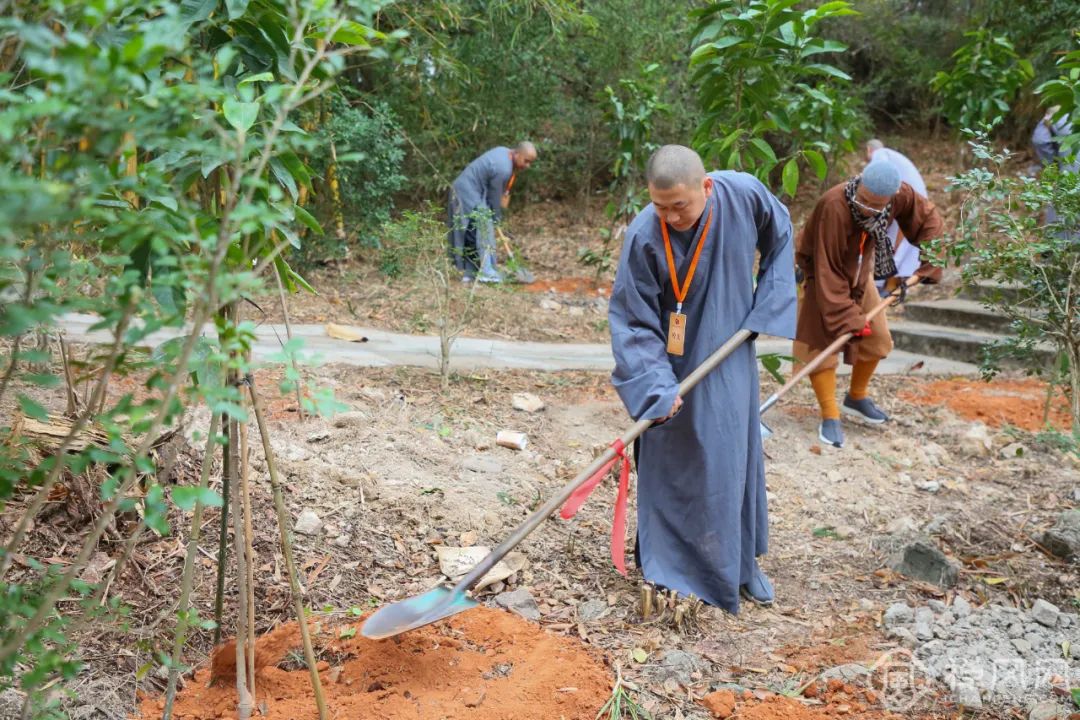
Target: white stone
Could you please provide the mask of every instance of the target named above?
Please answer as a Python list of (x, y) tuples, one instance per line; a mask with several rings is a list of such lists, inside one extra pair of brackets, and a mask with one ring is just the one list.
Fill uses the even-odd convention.
[(540, 300), (539, 305), (540, 309), (547, 311), (557, 311), (562, 308), (561, 304), (555, 301), (548, 298), (544, 298)]
[(543, 400), (534, 394), (528, 393), (517, 393), (512, 396), (512, 408), (529, 413), (539, 412), (545, 408), (545, 404)]
[(983, 705), (980, 693), (976, 686), (966, 683), (958, 683), (954, 689), (953, 693), (955, 701), (966, 709), (973, 710), (981, 709)]
[(497, 433), (496, 440), (496, 444), (500, 446), (518, 450), (524, 450), (528, 442), (528, 438), (524, 433), (514, 431), (502, 430)]
[(323, 526), (323, 522), (313, 510), (306, 508), (301, 511), (294, 526), (294, 531), (299, 534), (313, 536), (319, 534)]
[(1033, 604), (1031, 611), (1032, 618), (1037, 622), (1047, 627), (1054, 627), (1057, 623), (1060, 612), (1058, 607), (1044, 600), (1040, 599)]
[(980, 423), (974, 423), (969, 430), (959, 438), (959, 445), (968, 455), (983, 456), (989, 455), (992, 449), (993, 444), (991, 436), (987, 427)]
[(366, 413), (359, 411), (349, 411), (333, 416), (332, 423), (335, 428), (341, 428), (361, 426), (369, 422)]
[(1027, 447), (1020, 443), (1012, 443), (1001, 449), (1000, 454), (1001, 457), (1007, 459), (1013, 459), (1026, 457), (1028, 453)]

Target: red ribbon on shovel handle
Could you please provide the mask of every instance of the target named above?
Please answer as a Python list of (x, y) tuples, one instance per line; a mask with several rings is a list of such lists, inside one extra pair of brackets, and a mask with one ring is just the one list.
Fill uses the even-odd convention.
[(614, 564), (619, 573), (626, 577), (625, 555), (626, 511), (628, 495), (630, 465), (625, 450), (625, 444), (618, 438), (611, 445), (617, 455), (603, 466), (571, 494), (560, 513), (560, 517), (567, 519), (574, 517), (589, 496), (601, 481), (610, 471), (616, 463), (621, 463), (617, 496), (612, 526), (611, 555)]

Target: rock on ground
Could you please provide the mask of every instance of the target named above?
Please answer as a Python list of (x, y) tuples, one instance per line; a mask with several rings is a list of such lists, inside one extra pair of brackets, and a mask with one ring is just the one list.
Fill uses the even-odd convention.
[(1042, 537), (1042, 543), (1045, 547), (1056, 555), (1067, 559), (1072, 558), (1080, 558), (1080, 510), (1073, 509), (1063, 512), (1059, 517), (1054, 527), (1046, 531)]
[(529, 620), (538, 621), (541, 617), (538, 605), (527, 589), (519, 588), (513, 591), (501, 593), (495, 596), (494, 601), (497, 605), (513, 612)]
[(313, 510), (306, 508), (301, 511), (294, 526), (294, 531), (299, 534), (307, 535), (311, 536), (318, 535), (323, 526), (323, 522)]
[(670, 678), (688, 686), (692, 681), (692, 673), (701, 670), (705, 665), (704, 660), (696, 654), (681, 650), (671, 650), (663, 654), (658, 661), (655, 675), (657, 680), (662, 682)]
[(959, 567), (945, 556), (939, 549), (924, 541), (917, 541), (907, 546), (896, 556), (890, 561), (889, 566), (897, 572), (905, 576), (946, 587), (952, 587), (957, 583), (959, 576)]
[[(1028, 706), (1033, 702), (1053, 699), (1047, 678), (1058, 675), (1072, 686), (1080, 685), (1080, 652), (1066, 656), (1063, 647), (1080, 647), (1080, 618), (1042, 600), (1037, 601), (1030, 611), (998, 605), (990, 605), (975, 609), (958, 596), (950, 607), (935, 601), (908, 614), (902, 606), (890, 608), (891, 628), (886, 621), (890, 636), (914, 637), (914, 670), (920, 675), (942, 683), (949, 689), (955, 702), (969, 709), (978, 709), (984, 704), (1000, 707)], [(933, 629), (928, 638), (926, 628)]]
[(544, 401), (536, 395), (529, 393), (516, 393), (512, 395), (512, 408), (529, 413), (539, 412), (544, 409), (545, 405)]

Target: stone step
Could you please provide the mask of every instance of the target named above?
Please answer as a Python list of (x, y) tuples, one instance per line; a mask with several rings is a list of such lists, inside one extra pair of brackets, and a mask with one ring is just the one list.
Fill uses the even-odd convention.
[[(975, 364), (982, 362), (984, 346), (992, 342), (1004, 340), (1006, 335), (977, 330), (956, 328), (905, 320), (889, 321), (890, 328), (896, 348), (915, 354), (948, 359)], [(1049, 365), (1055, 355), (1051, 346), (1041, 346), (1036, 352), (1045, 364)], [(1018, 363), (1007, 361), (1004, 367), (1019, 367)]]
[(995, 333), (1010, 334), (1010, 320), (993, 312), (977, 301), (963, 298), (952, 298), (933, 301), (910, 301), (903, 304), (904, 311), (903, 318), (914, 322)]
[(988, 280), (979, 280), (972, 284), (963, 286), (960, 294), (964, 298), (975, 301), (995, 301), (1001, 299), (1007, 302), (1016, 302), (1019, 298), (1021, 285), (1012, 283), (1000, 283)]

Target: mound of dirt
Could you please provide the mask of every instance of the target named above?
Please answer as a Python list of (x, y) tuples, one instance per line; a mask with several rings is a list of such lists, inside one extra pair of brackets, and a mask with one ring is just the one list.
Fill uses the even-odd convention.
[[(496, 720), (551, 719), (592, 720), (610, 693), (610, 677), (604, 663), (576, 642), (549, 634), (515, 615), (480, 607), (438, 624), (378, 642), (361, 637), (358, 624), (334, 628), (331, 641), (320, 644), (318, 665), (331, 717), (365, 720), (443, 719)], [(256, 703), (265, 704), (267, 720), (305, 720), (318, 717), (307, 669), (298, 665), (291, 649), (300, 643), (296, 624), (280, 627), (264, 637), (281, 657), (257, 672)], [(214, 720), (236, 716), (235, 684), (221, 681), (209, 687), (210, 670), (204, 667), (178, 696), (173, 717), (183, 720)], [(142, 718), (161, 718), (165, 702), (157, 698), (142, 701)], [(264, 659), (268, 650), (257, 645), (257, 658)]]
[[(931, 382), (897, 393), (900, 398), (920, 405), (946, 406), (959, 416), (967, 420), (980, 421), (991, 427), (999, 428), (1006, 424), (1033, 432), (1042, 431), (1047, 394), (1047, 383), (1032, 379), (1011, 381), (998, 379), (988, 382), (958, 378)], [(1070, 417), (1067, 400), (1059, 391), (1051, 399), (1049, 423), (1060, 430), (1069, 429)]]

